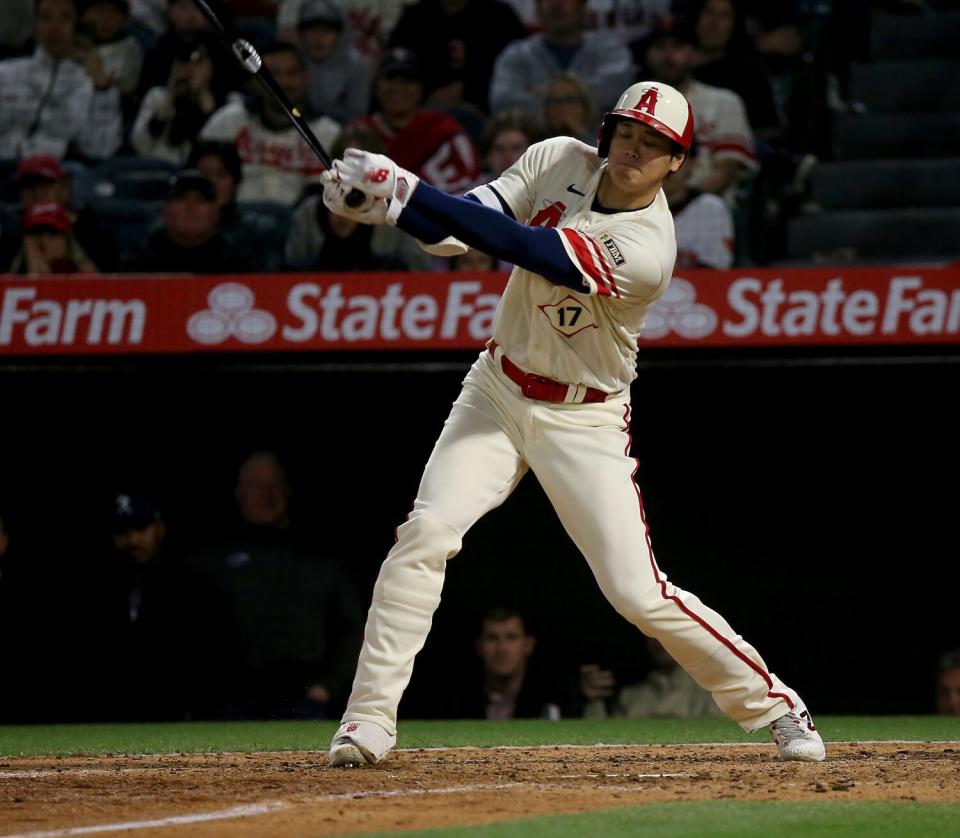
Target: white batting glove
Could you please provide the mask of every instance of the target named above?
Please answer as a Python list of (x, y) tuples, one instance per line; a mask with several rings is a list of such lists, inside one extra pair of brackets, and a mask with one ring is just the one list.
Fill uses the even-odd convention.
[(354, 148), (347, 148), (342, 159), (334, 162), (334, 174), (345, 187), (358, 189), (370, 195), (390, 200), (387, 212), (387, 221), (394, 224), (419, 183), (419, 178), (412, 173), (398, 166), (388, 157)]
[(328, 170), (321, 173), (321, 182), (324, 186), (323, 193), (323, 203), (331, 212), (364, 224), (375, 225), (386, 223), (386, 215), (389, 201), (369, 194), (365, 194), (366, 200), (358, 207), (351, 207), (346, 204), (346, 199), (353, 189), (342, 184), (334, 173)]

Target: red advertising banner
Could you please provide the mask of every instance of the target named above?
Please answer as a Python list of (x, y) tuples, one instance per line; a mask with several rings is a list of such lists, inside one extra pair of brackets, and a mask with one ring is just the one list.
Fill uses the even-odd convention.
[[(459, 349), (479, 348), (491, 334), (493, 317), (507, 277), (504, 273), (476, 274), (382, 273), (378, 274), (294, 274), (186, 277), (180, 276), (32, 278), (0, 277), (0, 356), (268, 351)], [(685, 271), (674, 277), (666, 294), (649, 313), (639, 346), (692, 347), (941, 344), (960, 344), (960, 266), (920, 267), (748, 269), (729, 271)]]

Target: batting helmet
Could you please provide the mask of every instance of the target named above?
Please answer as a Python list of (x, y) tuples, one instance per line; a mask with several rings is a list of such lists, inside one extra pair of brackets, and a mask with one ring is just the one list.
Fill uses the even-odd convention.
[(608, 157), (614, 126), (619, 119), (628, 119), (641, 122), (650, 126), (687, 150), (692, 142), (694, 122), (692, 110), (684, 96), (676, 89), (668, 85), (653, 81), (643, 81), (630, 86), (623, 93), (614, 108), (605, 114), (598, 136), (598, 156)]

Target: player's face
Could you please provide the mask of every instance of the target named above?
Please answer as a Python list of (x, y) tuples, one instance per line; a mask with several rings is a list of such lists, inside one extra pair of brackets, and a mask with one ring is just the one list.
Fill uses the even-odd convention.
[(527, 634), (523, 622), (517, 616), (503, 621), (485, 620), (482, 633), (477, 642), (477, 651), (483, 661), (487, 672), (501, 678), (513, 677), (522, 670), (528, 657), (532, 654), (535, 644), (535, 638)]
[(619, 190), (627, 194), (643, 194), (658, 187), (668, 174), (679, 169), (684, 157), (672, 157), (672, 145), (669, 139), (648, 125), (624, 119), (615, 125), (608, 158), (607, 172)]

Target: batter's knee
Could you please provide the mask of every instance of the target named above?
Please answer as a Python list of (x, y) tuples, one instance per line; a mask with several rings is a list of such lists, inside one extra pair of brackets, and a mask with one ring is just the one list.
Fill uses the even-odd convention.
[(618, 592), (607, 597), (618, 613), (648, 636), (652, 636), (653, 632), (654, 615), (663, 604), (657, 588), (642, 593), (636, 591)]
[(462, 544), (461, 534), (441, 517), (429, 511), (413, 512), (410, 518), (397, 529), (397, 542), (388, 559), (402, 555), (411, 555), (420, 561), (436, 562), (442, 564), (454, 556), (460, 551)]

